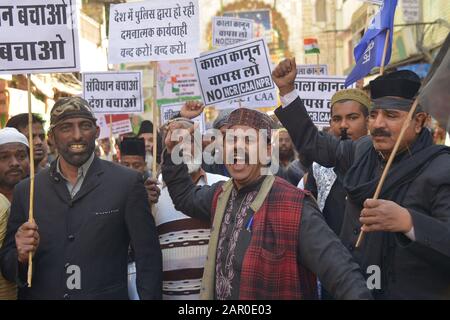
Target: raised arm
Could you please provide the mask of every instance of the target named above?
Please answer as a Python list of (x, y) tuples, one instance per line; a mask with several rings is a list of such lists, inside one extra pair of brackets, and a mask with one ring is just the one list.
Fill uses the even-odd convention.
[[(172, 151), (178, 143), (178, 141), (172, 141), (171, 137), (176, 131), (181, 129), (175, 121), (169, 127), (165, 141), (166, 148), (163, 153), (162, 173), (164, 182), (167, 185), (169, 193), (176, 209), (191, 217), (206, 220), (210, 220), (211, 214), (211, 210), (214, 194), (217, 188), (221, 186), (221, 182), (208, 186), (196, 186), (188, 173), (187, 165), (183, 163), (179, 164), (175, 164), (172, 159)], [(186, 136), (192, 134), (194, 128), (186, 129)]]
[(345, 172), (348, 169), (353, 161), (354, 147), (352, 141), (341, 141), (331, 135), (319, 131), (310, 118), (295, 88), (296, 66), (295, 59), (286, 59), (279, 64), (272, 73), (272, 77), (279, 90), (282, 102), (282, 106), (275, 110), (276, 115), (288, 132), (295, 145), (298, 152), (310, 160), (327, 167), (338, 167)]

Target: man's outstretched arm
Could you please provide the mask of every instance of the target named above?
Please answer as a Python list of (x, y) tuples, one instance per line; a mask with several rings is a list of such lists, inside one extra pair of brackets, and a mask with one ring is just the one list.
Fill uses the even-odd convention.
[(359, 267), (353, 259), (350, 253), (341, 242), (335, 233), (329, 228), (315, 203), (311, 197), (305, 197), (304, 200), (299, 237), (299, 263), (317, 275), (325, 289), (333, 295), (337, 299), (355, 300), (356, 299), (372, 299), (372, 295), (368, 289), (364, 278)]
[(319, 131), (310, 118), (295, 88), (296, 66), (295, 59), (286, 59), (279, 64), (272, 73), (272, 77), (279, 90), (282, 102), (282, 106), (275, 110), (276, 115), (288, 132), (295, 145), (297, 150), (301, 155), (326, 167), (338, 167), (344, 171), (349, 168), (353, 160), (354, 148), (352, 141), (341, 141), (331, 135)]

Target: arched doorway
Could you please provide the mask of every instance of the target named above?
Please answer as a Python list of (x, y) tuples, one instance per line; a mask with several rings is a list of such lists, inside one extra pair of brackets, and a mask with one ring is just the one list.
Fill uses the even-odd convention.
[[(250, 18), (258, 16), (259, 14), (263, 15), (265, 11), (269, 11), (271, 29), (269, 31), (271, 40), (268, 44), (273, 63), (277, 63), (287, 56), (292, 56), (288, 43), (289, 43), (289, 32), (287, 23), (280, 13), (270, 5), (256, 0), (239, 0), (235, 2), (224, 6), (223, 8), (216, 13), (215, 16), (229, 15)], [(210, 45), (212, 42), (212, 26), (209, 22), (207, 29), (207, 40)], [(260, 19), (266, 20), (268, 18), (263, 16)], [(262, 24), (267, 23), (267, 21), (263, 21)]]

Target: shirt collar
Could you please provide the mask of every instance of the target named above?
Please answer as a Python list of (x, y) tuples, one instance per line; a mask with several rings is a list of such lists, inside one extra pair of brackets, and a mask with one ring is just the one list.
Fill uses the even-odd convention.
[(235, 184), (234, 185), (234, 180), (233, 183), (234, 187), (240, 195), (245, 194), (250, 192), (259, 190), (262, 184), (265, 179), (265, 176), (262, 176), (257, 179), (257, 180), (253, 182), (248, 185), (244, 186), (240, 189), (238, 190)]
[[(91, 165), (94, 159), (95, 155), (96, 154), (92, 153), (88, 160), (81, 166), (78, 169), (78, 178), (81, 177), (85, 177), (87, 173), (87, 172)], [(56, 167), (56, 171), (66, 180), (68, 180), (63, 174), (61, 170), (60, 169), (60, 157), (58, 157), (57, 160)]]

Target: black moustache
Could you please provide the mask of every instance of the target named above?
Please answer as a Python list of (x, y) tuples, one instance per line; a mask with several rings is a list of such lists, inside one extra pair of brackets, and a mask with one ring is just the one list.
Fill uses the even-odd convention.
[(371, 133), (372, 136), (377, 137), (391, 137), (391, 134), (388, 132), (382, 129), (374, 129)]
[(349, 139), (349, 137), (347, 133), (347, 130), (341, 130), (341, 135), (340, 133), (341, 140), (345, 140)]

